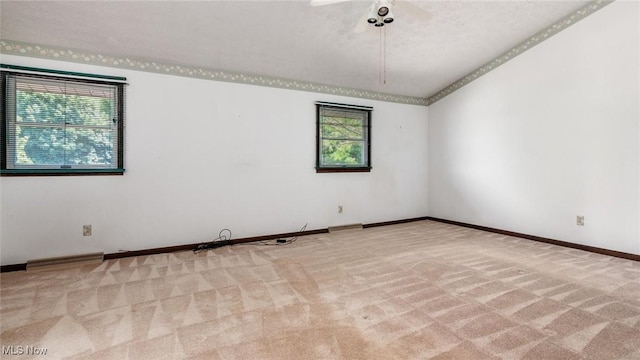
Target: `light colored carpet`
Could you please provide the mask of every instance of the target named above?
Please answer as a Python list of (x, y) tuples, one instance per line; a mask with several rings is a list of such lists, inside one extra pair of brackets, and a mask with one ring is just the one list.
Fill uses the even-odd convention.
[(3, 273), (0, 278), (1, 341), (5, 358), (17, 358), (6, 353), (30, 346), (47, 349), (47, 358), (100, 359), (462, 359), (640, 359), (640, 263), (431, 221), (302, 237), (288, 246), (237, 245), (197, 254), (185, 252), (111, 260), (101, 264), (57, 271)]

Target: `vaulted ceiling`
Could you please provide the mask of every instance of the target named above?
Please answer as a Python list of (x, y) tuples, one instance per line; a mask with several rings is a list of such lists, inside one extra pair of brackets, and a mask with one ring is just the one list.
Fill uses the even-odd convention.
[[(587, 1), (421, 1), (397, 2), (394, 12), (395, 21), (381, 29), (366, 25), (363, 32), (353, 32), (373, 1), (351, 1), (316, 7), (310, 6), (309, 0), (289, 1), (2, 1), (0, 5), (0, 38), (8, 41), (43, 45), (120, 57), (126, 57), (329, 85), (397, 95), (425, 98), (430, 96), (563, 18), (586, 5)], [(432, 16), (427, 20), (413, 6), (428, 11)], [(381, 50), (386, 36), (386, 52)]]

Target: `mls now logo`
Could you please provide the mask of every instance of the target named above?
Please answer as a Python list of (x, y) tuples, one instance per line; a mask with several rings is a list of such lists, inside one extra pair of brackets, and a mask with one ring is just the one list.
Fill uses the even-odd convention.
[(2, 355), (46, 355), (48, 350), (47, 348), (42, 348), (31, 346), (15, 346), (11, 345), (9, 346), (2, 346)]

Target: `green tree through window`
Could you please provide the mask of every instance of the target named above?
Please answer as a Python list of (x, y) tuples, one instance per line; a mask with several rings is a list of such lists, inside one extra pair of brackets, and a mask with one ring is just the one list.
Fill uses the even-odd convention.
[(20, 174), (30, 170), (46, 170), (50, 172), (55, 169), (97, 171), (108, 169), (122, 170), (123, 105), (123, 84), (114, 84), (102, 82), (71, 80), (40, 75), (36, 76), (3, 72), (5, 113), (3, 119), (5, 157), (3, 159), (3, 174), (18, 170)]
[(16, 93), (17, 124), (16, 129), (16, 165), (72, 165), (76, 164), (93, 165), (110, 165), (113, 160), (114, 144), (113, 140), (114, 132), (112, 128), (113, 99), (87, 96), (57, 94), (19, 90)]
[(349, 171), (370, 171), (370, 120), (371, 108), (327, 103), (316, 103), (317, 109), (317, 129), (318, 147), (316, 168), (318, 172)]

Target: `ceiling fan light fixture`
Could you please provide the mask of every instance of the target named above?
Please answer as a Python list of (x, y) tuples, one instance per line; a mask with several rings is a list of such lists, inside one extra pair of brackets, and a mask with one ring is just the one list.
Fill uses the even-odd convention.
[(378, 22), (373, 26), (377, 27), (381, 27), (384, 26), (384, 22)]
[(386, 4), (378, 7), (377, 12), (378, 16), (384, 17), (388, 15), (390, 11), (388, 6), (387, 8)]
[(387, 16), (383, 18), (384, 23), (390, 23), (394, 21), (394, 17), (391, 11), (389, 11)]
[(376, 7), (375, 4), (371, 6), (367, 20), (367, 22), (371, 24), (375, 24), (378, 22), (377, 17)]

